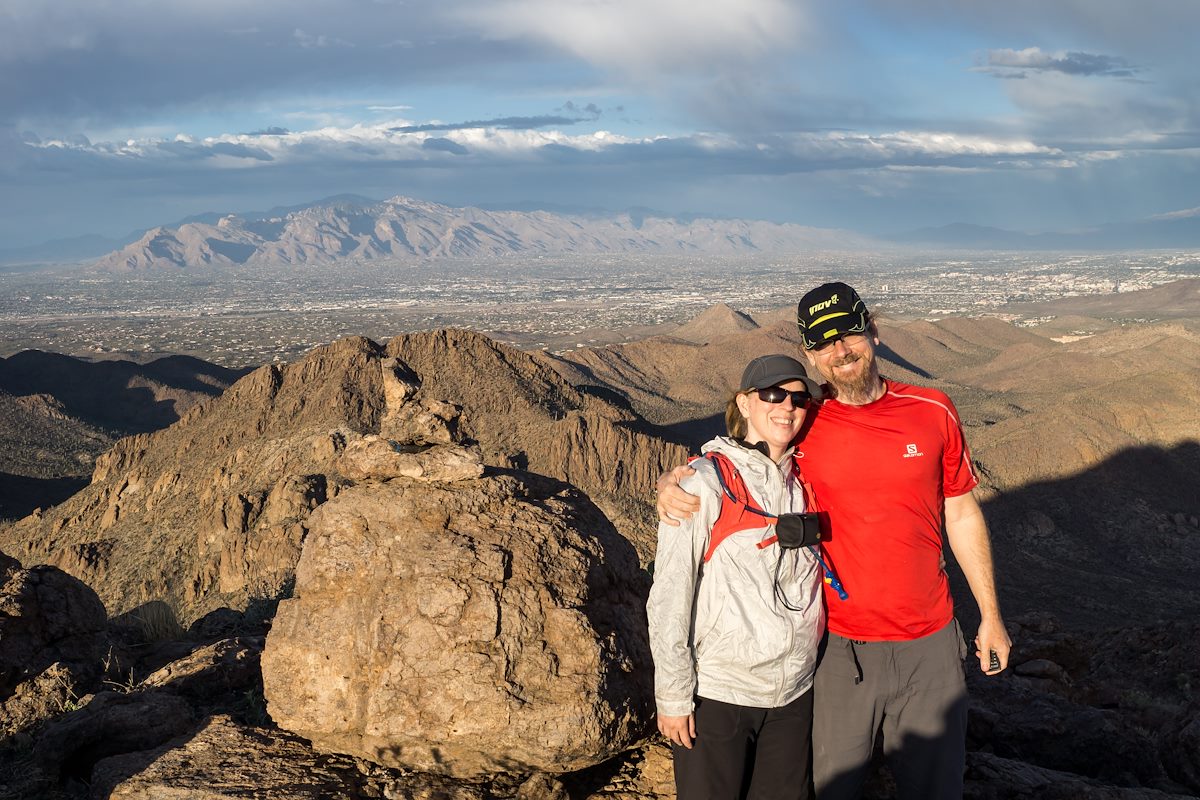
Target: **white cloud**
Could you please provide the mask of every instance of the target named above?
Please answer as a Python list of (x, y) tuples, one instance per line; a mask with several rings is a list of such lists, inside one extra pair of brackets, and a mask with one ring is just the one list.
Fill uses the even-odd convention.
[(544, 42), (594, 65), (650, 80), (658, 71), (702, 70), (709, 73), (749, 63), (784, 48), (798, 46), (807, 29), (799, 4), (779, 0), (605, 0), (476, 0), (460, 5), (457, 17), (465, 24), (476, 28), (487, 38), (506, 40), (529, 39)]
[(1150, 219), (1159, 220), (1169, 220), (1184, 219), (1200, 217), (1200, 206), (1192, 208), (1163, 213), (1151, 216)]
[(1149, 91), (1143, 84), (1126, 81), (1092, 81), (1059, 72), (1038, 72), (1023, 80), (1004, 81), (1004, 90), (1023, 116), (1025, 128), (1039, 137), (1060, 140), (1104, 141), (1117, 142), (1133, 137), (1145, 138), (1157, 134), (1194, 128), (1191, 118), (1197, 114), (1197, 107), (1186, 98)]
[(321, 48), (334, 46), (341, 47), (356, 47), (353, 43), (337, 37), (333, 37), (322, 34), (313, 35), (297, 27), (293, 32), (292, 36), (301, 47), (308, 48), (317, 47)]
[(1023, 139), (1007, 139), (939, 132), (896, 131), (876, 135), (841, 131), (796, 133), (744, 139), (727, 134), (707, 133), (673, 136), (632, 137), (601, 129), (574, 134), (552, 129), (519, 129), (485, 126), (410, 132), (399, 131), (390, 123), (321, 127), (308, 130), (195, 138), (182, 133), (172, 137), (150, 137), (119, 143), (48, 139), (29, 145), (47, 152), (75, 152), (142, 169), (151, 161), (164, 169), (262, 166), (274, 169), (302, 163), (377, 162), (453, 163), (462, 156), (470, 156), (476, 165), (564, 158), (614, 158), (630, 164), (686, 160), (710, 171), (747, 172), (877, 168), (882, 167), (1032, 168), (1067, 165), (1060, 150)]
[(835, 146), (846, 146), (857, 149), (867, 149), (882, 156), (922, 155), (937, 157), (970, 155), (990, 157), (1020, 155), (1050, 156), (1060, 153), (1055, 148), (1038, 145), (1032, 141), (1017, 139), (1000, 139), (975, 135), (966, 135), (947, 132), (928, 131), (924, 132), (899, 131), (875, 136), (842, 132), (832, 132), (820, 137)]

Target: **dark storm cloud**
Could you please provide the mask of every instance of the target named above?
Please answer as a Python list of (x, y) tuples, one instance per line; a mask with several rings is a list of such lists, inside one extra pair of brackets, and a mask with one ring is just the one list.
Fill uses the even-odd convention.
[(181, 141), (158, 142), (154, 147), (159, 150), (185, 160), (207, 159), (217, 156), (229, 156), (237, 158), (245, 158), (267, 162), (274, 160), (273, 156), (261, 148), (253, 147), (238, 143), (227, 142), (200, 143)]
[(1029, 48), (1022, 50), (1001, 49), (988, 51), (985, 62), (978, 70), (1004, 78), (1025, 78), (1029, 73), (1054, 72), (1077, 76), (1094, 76), (1131, 78), (1141, 70), (1122, 58), (1110, 55), (1079, 52), (1070, 52), (1059, 54), (1046, 53), (1037, 48)]
[(427, 138), (422, 144), (422, 149), (424, 150), (448, 152), (457, 155), (465, 155), (469, 152), (466, 147), (451, 140), (444, 138)]
[(450, 123), (429, 123), (388, 128), (391, 133), (414, 133), (491, 128), (511, 130), (534, 130), (547, 127), (574, 125), (591, 119), (546, 115), (540, 116), (518, 116)]
[(486, 85), (498, 65), (528, 61), (530, 46), (496, 41), (447, 18), (452, 3), (418, 0), (403, 3), (365, 2), (340, 4), (335, 15), (324, 2), (271, 0), (246, 5), (229, 2), (93, 3), (86, 0), (7, 0), (0, 16), (0, 121), (37, 120), (40, 128), (54, 127), (53, 122), (83, 119), (115, 123), (167, 109), (211, 108), (214, 103), (255, 102), (284, 93), (310, 94), (349, 85), (392, 85), (401, 74), (406, 82), (436, 83), (467, 78)]
[(581, 107), (572, 101), (568, 100), (558, 110), (564, 111), (571, 114), (586, 114), (591, 119), (598, 119), (602, 114), (602, 110), (594, 103), (590, 102)]

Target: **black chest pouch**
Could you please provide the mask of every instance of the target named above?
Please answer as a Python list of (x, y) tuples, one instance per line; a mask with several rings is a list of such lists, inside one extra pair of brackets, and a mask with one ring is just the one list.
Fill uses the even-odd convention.
[(794, 549), (818, 544), (821, 540), (821, 535), (819, 515), (813, 511), (803, 513), (790, 513), (779, 515), (776, 522), (776, 534), (779, 545), (782, 549)]

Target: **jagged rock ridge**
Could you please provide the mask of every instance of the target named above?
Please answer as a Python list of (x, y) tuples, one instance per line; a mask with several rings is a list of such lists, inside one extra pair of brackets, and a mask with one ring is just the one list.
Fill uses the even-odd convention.
[(799, 252), (846, 249), (864, 244), (861, 236), (841, 231), (759, 221), (699, 219), (686, 222), (664, 217), (631, 217), (628, 213), (607, 217), (566, 216), (547, 212), (488, 211), (473, 207), (459, 208), (398, 196), (374, 205), (343, 201), (316, 205), (276, 217), (244, 219), (230, 214), (214, 224), (188, 223), (173, 229), (158, 227), (147, 232), (140, 240), (97, 261), (95, 267), (118, 271), (209, 266), (287, 264), (324, 264), (346, 259), (472, 258), (557, 253), (731, 254), (763, 252)]
[(318, 349), (293, 365), (263, 367), (238, 381), (220, 397), (196, 405), (169, 429), (122, 439), (96, 462), (91, 484), (67, 502), (0, 530), (0, 546), (29, 562), (51, 562), (96, 587), (111, 612), (118, 613), (152, 600), (164, 600), (186, 621), (223, 605), (244, 609), (256, 599), (276, 598), (290, 586), (312, 510), (355, 483), (358, 468), (348, 461), (371, 435), (416, 442), (474, 441), (490, 466), (521, 468), (571, 482), (590, 496), (648, 559), (653, 531), (647, 493), (660, 470), (684, 458), (684, 449), (639, 430), (641, 422), (626, 409), (581, 392), (534, 358), (467, 331), (441, 331), (397, 337), (383, 347), (363, 338), (349, 338)]

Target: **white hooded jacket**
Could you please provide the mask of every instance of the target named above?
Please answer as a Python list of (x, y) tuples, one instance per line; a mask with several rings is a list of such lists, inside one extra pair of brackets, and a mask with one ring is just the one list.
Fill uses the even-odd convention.
[[(680, 481), (683, 489), (700, 497), (701, 509), (677, 527), (659, 524), (653, 583), (647, 605), (650, 641), (655, 667), (655, 691), (658, 714), (684, 717), (692, 712), (694, 696), (750, 707), (775, 708), (792, 702), (812, 686), (817, 649), (825, 624), (819, 563), (807, 548), (783, 550), (775, 543), (760, 549), (759, 543), (774, 536), (774, 524), (737, 532), (720, 542), (708, 562), (704, 562), (712, 528), (721, 512), (722, 493), (714, 465), (705, 458), (691, 463), (697, 474)], [(758, 506), (771, 515), (805, 511), (803, 489), (793, 474), (791, 449), (777, 464), (761, 451), (744, 447), (728, 437), (718, 437), (703, 445), (702, 453), (718, 452), (730, 458)], [(779, 590), (795, 610), (786, 607), (776, 593), (777, 564)]]

